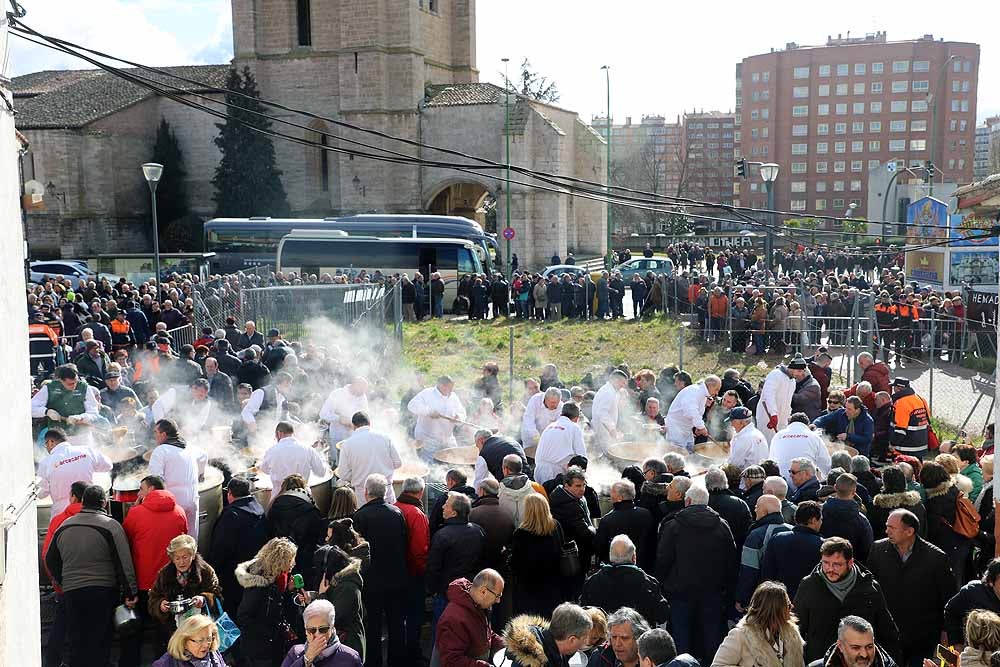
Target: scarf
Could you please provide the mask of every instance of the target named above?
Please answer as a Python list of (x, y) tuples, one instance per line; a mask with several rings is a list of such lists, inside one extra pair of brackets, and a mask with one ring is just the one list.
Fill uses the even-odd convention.
[(289, 581), (289, 572), (282, 572), (276, 577), (274, 582), (277, 586), (280, 592), (284, 592), (287, 590)]
[(191, 568), (186, 572), (176, 571), (176, 579), (178, 584), (183, 588), (186, 586), (191, 574), (193, 567), (193, 563)]
[(193, 667), (216, 667), (218, 664), (214, 657), (215, 651), (210, 651), (206, 654), (205, 658), (196, 658), (186, 651), (184, 652), (185, 660)]
[(849, 573), (837, 582), (830, 582), (824, 573), (822, 576), (823, 580), (830, 592), (842, 603), (853, 588), (856, 582), (858, 574), (858, 570), (857, 565), (854, 565)]

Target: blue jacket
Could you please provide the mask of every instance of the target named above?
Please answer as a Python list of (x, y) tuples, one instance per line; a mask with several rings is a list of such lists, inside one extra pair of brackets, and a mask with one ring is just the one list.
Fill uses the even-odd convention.
[[(854, 421), (854, 434), (847, 434), (847, 442), (862, 454), (867, 456), (870, 451), (874, 434), (874, 422), (866, 409), (862, 408), (861, 412)], [(849, 421), (844, 407), (817, 418), (812, 422), (817, 428), (835, 436), (841, 433), (847, 433)]]
[(743, 545), (735, 599), (744, 607), (748, 606), (751, 597), (761, 579), (761, 564), (764, 556), (765, 540), (769, 545), (772, 538), (781, 533), (791, 531), (792, 527), (784, 522), (782, 512), (775, 512), (769, 514), (753, 523)]
[(794, 598), (795, 593), (801, 580), (810, 573), (820, 561), (820, 548), (824, 538), (817, 532), (805, 526), (797, 525), (791, 531), (775, 534), (765, 550), (761, 566), (761, 580), (781, 581), (785, 585), (790, 598)]
[(863, 561), (867, 558), (873, 542), (873, 532), (869, 521), (860, 511), (859, 504), (853, 500), (843, 500), (836, 497), (830, 497), (823, 503), (821, 532), (824, 537), (841, 537), (851, 542), (857, 559)]

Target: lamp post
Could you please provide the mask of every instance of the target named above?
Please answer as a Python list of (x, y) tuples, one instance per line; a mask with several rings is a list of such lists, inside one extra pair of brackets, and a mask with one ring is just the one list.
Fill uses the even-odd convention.
[(152, 219), (153, 225), (154, 281), (156, 292), (156, 299), (160, 298), (159, 283), (159, 270), (160, 266), (158, 232), (158, 224), (156, 198), (156, 189), (162, 175), (163, 169), (163, 165), (156, 163), (146, 163), (142, 165), (142, 170), (149, 187), (151, 195)]
[[(775, 203), (774, 184), (777, 178), (780, 168), (778, 164), (774, 163), (763, 163), (759, 168), (761, 177), (764, 183), (767, 194), (768, 206), (769, 211), (773, 211), (775, 207)], [(766, 265), (769, 271), (773, 273), (774, 262), (773, 257), (774, 250), (775, 220), (773, 213), (768, 213), (769, 223), (765, 240), (765, 247)]]
[[(610, 200), (611, 193), (611, 132), (612, 134), (611, 121), (610, 84), (610, 66), (605, 65), (600, 68), (605, 71), (606, 75), (607, 106), (606, 129), (606, 171), (607, 195)], [(612, 207), (609, 201), (607, 207), (607, 254), (605, 262), (607, 270), (612, 269), (613, 259), (612, 218)]]
[[(938, 106), (937, 102), (940, 96), (940, 92), (948, 66), (957, 56), (953, 54), (949, 56), (940, 68), (936, 82), (935, 91), (927, 96), (931, 106), (931, 142), (929, 156), (929, 161), (933, 164), (936, 159), (936, 145), (938, 116), (937, 112)], [(933, 196), (933, 188), (934, 174), (931, 170), (928, 174), (929, 196)]]
[[(505, 122), (504, 126), (506, 162), (505, 206), (506, 220), (506, 227), (510, 228), (511, 224), (510, 165), (511, 167), (510, 150), (509, 104), (509, 98), (510, 84), (508, 74), (508, 68), (509, 58), (504, 57), (501, 61), (504, 63), (505, 83)], [(512, 262), (511, 241), (509, 237), (506, 241), (506, 273), (508, 284), (512, 281)]]

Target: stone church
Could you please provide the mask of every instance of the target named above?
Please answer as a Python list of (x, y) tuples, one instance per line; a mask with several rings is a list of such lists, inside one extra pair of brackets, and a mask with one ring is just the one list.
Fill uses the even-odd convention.
[[(233, 0), (234, 60), (232, 64), (168, 68), (205, 86), (170, 81), (190, 92), (222, 100), (211, 88), (222, 87), (230, 65), (253, 70), (263, 99), (431, 146), (445, 147), (503, 163), (505, 156), (505, 95), (502, 88), (477, 81), (475, 0)], [(184, 153), (192, 211), (206, 218), (215, 215), (211, 180), (220, 155), (212, 140), (217, 135), (216, 118), (98, 70), (39, 71), (13, 79), (17, 126), (30, 144), (22, 159), (22, 179), (45, 185), (41, 202), (28, 199), (28, 242), (32, 257), (92, 257), (105, 252), (142, 252), (151, 249), (148, 193), (139, 165), (150, 159), (160, 117), (170, 122)], [(497, 218), (502, 228), (506, 218), (503, 170), (477, 170), (476, 175), (450, 169), (385, 163), (277, 139), (273, 141), (288, 198), (296, 217), (336, 216), (360, 212), (452, 214), (474, 218), (490, 194), (498, 200)], [(541, 267), (553, 253), (602, 254), (606, 249), (606, 206), (600, 202), (511, 184), (511, 224), (517, 233), (513, 246), (523, 266)], [(605, 182), (604, 140), (574, 112), (511, 94), (510, 101), (511, 163), (536, 170)], [(274, 129), (326, 145), (349, 148), (348, 138), (430, 160), (466, 162), (426, 147), (409, 146), (274, 108), (271, 114), (309, 127), (305, 130), (274, 123)]]

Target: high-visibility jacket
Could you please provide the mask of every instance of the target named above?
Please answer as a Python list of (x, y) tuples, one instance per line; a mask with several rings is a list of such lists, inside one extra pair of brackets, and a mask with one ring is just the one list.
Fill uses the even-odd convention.
[(112, 342), (112, 348), (115, 350), (127, 348), (135, 341), (131, 331), (131, 324), (126, 320), (120, 322), (117, 318), (111, 321), (110, 327)]
[(890, 439), (893, 446), (898, 452), (909, 455), (920, 455), (926, 452), (928, 443), (929, 409), (926, 402), (909, 387), (892, 396), (894, 413), (893, 422), (893, 431)]
[(898, 315), (899, 317), (898, 307), (894, 304), (884, 304), (880, 302), (875, 305), (874, 310), (876, 317), (876, 321), (879, 329), (883, 331), (893, 330), (898, 327)]

